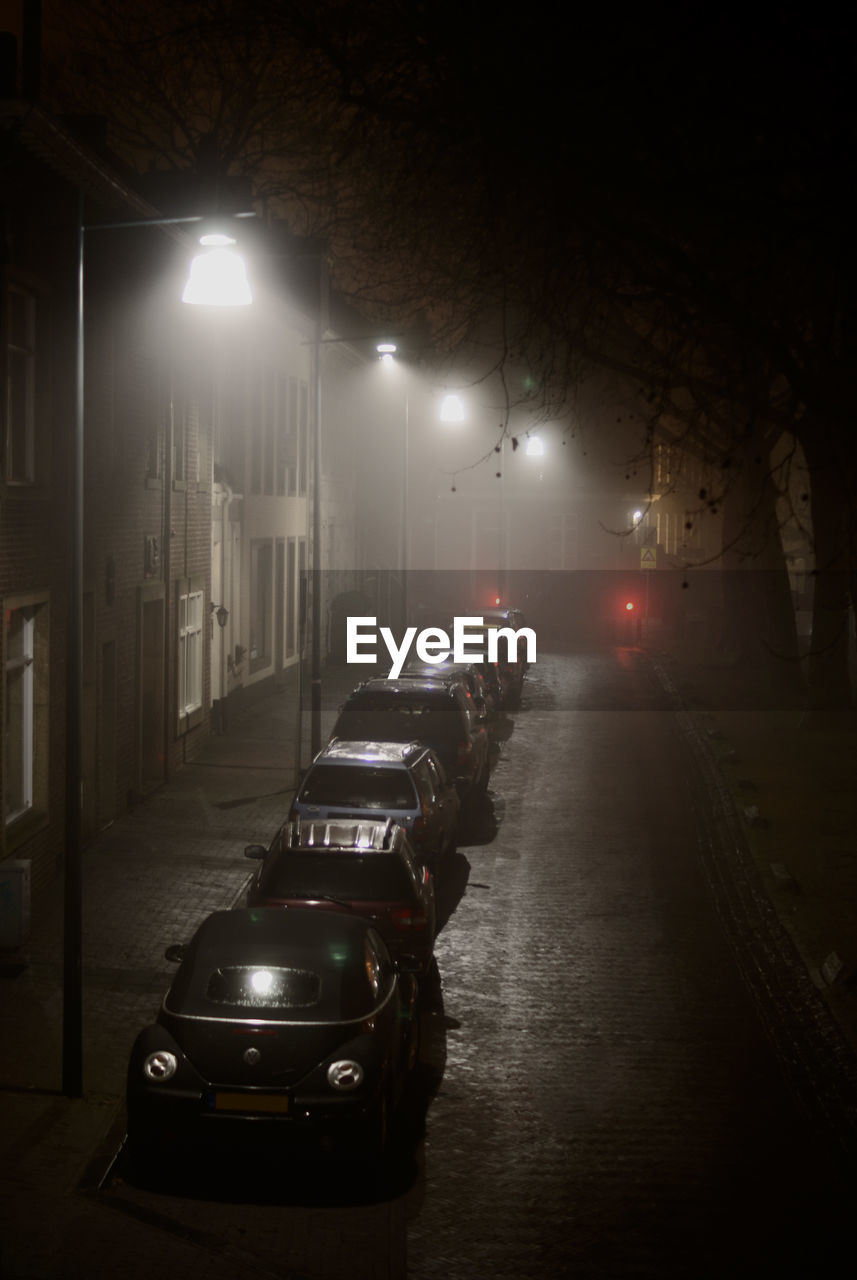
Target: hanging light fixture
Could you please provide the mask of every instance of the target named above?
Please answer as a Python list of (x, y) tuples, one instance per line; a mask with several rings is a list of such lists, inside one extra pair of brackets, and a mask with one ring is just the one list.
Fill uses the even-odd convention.
[(225, 233), (210, 233), (199, 238), (204, 251), (192, 258), (188, 279), (182, 295), (182, 301), (189, 304), (215, 306), (242, 306), (252, 303), (252, 294), (247, 277), (245, 259), (232, 248), (237, 242)]

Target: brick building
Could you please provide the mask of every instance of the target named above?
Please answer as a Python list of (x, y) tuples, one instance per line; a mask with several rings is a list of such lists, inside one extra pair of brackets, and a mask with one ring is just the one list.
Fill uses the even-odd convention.
[(0, 587), (4, 610), (4, 708), (2, 853), (30, 860), (36, 886), (51, 878), (62, 862), (71, 519), (70, 464), (75, 406), (77, 234), (82, 217), (85, 243), (85, 454), (83, 640), (83, 815), (85, 835), (97, 829), (192, 753), (206, 726), (209, 703), (201, 611), (210, 575), (211, 426), (200, 407), (211, 401), (181, 332), (177, 279), (188, 248), (176, 228), (146, 226), (97, 231), (100, 223), (145, 221), (158, 215), (107, 163), (38, 107), (14, 100), (1, 104), (3, 168), (0, 190), (4, 221), (2, 478), (0, 484)]

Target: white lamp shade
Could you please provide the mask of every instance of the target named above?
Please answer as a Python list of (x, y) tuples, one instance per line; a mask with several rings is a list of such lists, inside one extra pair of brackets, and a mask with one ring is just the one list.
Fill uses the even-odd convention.
[(181, 300), (188, 304), (224, 307), (248, 305), (252, 302), (252, 294), (247, 277), (246, 266), (243, 256), (225, 247), (214, 247), (194, 257), (191, 263), (188, 279)]

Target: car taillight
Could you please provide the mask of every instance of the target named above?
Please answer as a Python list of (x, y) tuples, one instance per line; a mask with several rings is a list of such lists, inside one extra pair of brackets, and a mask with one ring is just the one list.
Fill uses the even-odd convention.
[(428, 923), (426, 915), (415, 912), (410, 908), (403, 908), (392, 911), (391, 920), (395, 928), (401, 931), (407, 931), (424, 929)]
[(457, 762), (460, 765), (467, 763), (468, 759), (472, 752), (472, 744), (469, 740), (460, 744), (458, 749)]
[(418, 816), (414, 818), (411, 830), (411, 834), (415, 843), (420, 843), (425, 839), (426, 833), (426, 818), (423, 816)]

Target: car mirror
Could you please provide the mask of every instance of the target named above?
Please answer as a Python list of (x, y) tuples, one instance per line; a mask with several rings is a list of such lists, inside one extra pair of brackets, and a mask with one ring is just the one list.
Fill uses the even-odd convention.
[(186, 944), (172, 944), (166, 948), (164, 954), (166, 959), (171, 962), (176, 963), (180, 963), (185, 957), (187, 949)]
[(243, 855), (247, 858), (260, 860), (265, 858), (268, 852), (264, 845), (252, 844), (245, 847)]

